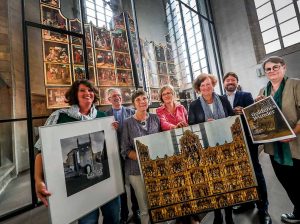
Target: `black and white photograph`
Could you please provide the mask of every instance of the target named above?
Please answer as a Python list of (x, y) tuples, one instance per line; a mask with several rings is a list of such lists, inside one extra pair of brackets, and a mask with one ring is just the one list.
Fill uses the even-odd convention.
[(106, 144), (105, 139), (105, 135), (104, 131), (98, 131), (100, 132), (93, 133), (61, 139), (61, 147), (62, 151), (64, 172), (67, 192), (67, 196), (70, 196), (97, 183), (106, 179), (110, 177), (109, 166), (108, 162)]

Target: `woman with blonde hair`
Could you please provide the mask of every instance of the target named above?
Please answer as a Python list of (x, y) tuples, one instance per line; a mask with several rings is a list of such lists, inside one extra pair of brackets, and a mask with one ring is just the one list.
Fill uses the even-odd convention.
[(163, 105), (158, 108), (157, 108), (156, 112), (159, 118), (160, 118), (161, 128), (163, 131), (177, 128), (184, 127), (188, 125), (187, 118), (187, 112), (184, 106), (183, 107), (180, 103), (176, 102), (176, 94), (174, 88), (170, 85), (165, 85), (160, 89), (159, 93), (159, 97), (162, 104)]

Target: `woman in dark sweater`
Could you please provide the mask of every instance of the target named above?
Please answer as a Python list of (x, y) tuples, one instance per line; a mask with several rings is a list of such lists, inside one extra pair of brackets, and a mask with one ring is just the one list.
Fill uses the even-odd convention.
[[(233, 116), (234, 113), (229, 102), (226, 97), (218, 95), (214, 92), (214, 87), (217, 83), (217, 79), (213, 75), (207, 74), (200, 74), (195, 80), (193, 84), (194, 89), (196, 92), (201, 94), (198, 99), (192, 102), (189, 109), (188, 118), (188, 123), (191, 125), (200, 123), (224, 118), (229, 116)], [(232, 213), (232, 207), (226, 207), (225, 210), (225, 216), (226, 224), (233, 224)], [(214, 210), (215, 216), (213, 224), (223, 224), (223, 219), (222, 214), (220, 209)]]

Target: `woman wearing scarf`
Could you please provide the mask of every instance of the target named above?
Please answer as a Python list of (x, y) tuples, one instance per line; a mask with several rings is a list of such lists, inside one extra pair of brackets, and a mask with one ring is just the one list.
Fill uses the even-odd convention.
[(279, 108), (280, 108), (286, 119), (296, 135), (296, 138), (279, 141), (278, 142), (265, 144), (265, 152), (269, 154), (273, 168), (278, 179), (283, 186), (294, 206), (293, 212), (284, 214), (281, 215), (281, 220), (286, 223), (300, 223), (300, 185), (297, 176), (300, 169), (300, 79), (289, 78), (285, 76), (286, 70), (286, 65), (283, 59), (276, 56), (274, 56), (267, 59), (263, 62), (263, 68), (269, 80), (266, 87), (261, 90), (256, 100), (256, 101), (271, 95), (274, 99)]
[[(97, 118), (104, 117), (105, 113), (99, 111), (95, 108), (94, 103), (99, 100), (98, 93), (97, 89), (87, 80), (76, 80), (67, 92), (65, 96), (67, 101), (71, 107), (67, 109), (61, 109), (53, 112), (47, 120), (45, 125), (50, 125), (71, 122), (85, 120), (91, 120)], [(46, 188), (44, 180), (43, 169), (42, 157), (40, 153), (35, 157), (35, 172), (34, 176), (35, 180), (35, 185), (37, 197), (43, 202), (45, 206), (48, 206), (47, 197), (51, 195)], [(119, 196), (101, 207), (102, 214), (104, 218), (103, 223), (112, 224), (118, 224), (120, 220), (120, 201)], [(78, 220), (78, 224), (97, 224), (99, 216), (99, 209), (96, 209)], [(39, 150), (41, 149), (41, 144), (40, 140), (36, 143), (35, 147)]]
[[(217, 83), (217, 79), (212, 75), (203, 73), (198, 76), (194, 81), (193, 85), (194, 89), (197, 93), (200, 93), (200, 97), (191, 103), (188, 115), (188, 121), (189, 125), (197, 124), (200, 123), (224, 118), (230, 116), (234, 116), (234, 113), (229, 102), (226, 97), (218, 95), (214, 92), (214, 87)], [(213, 210), (215, 215), (213, 224), (223, 224), (223, 217), (220, 209)], [(226, 207), (225, 210), (225, 218), (226, 224), (233, 224), (232, 213), (232, 207)]]
[(149, 224), (149, 216), (148, 212), (147, 199), (145, 187), (141, 176), (141, 172), (139, 167), (137, 153), (135, 147), (134, 138), (156, 133), (160, 132), (160, 123), (159, 119), (156, 114), (149, 113), (147, 112), (149, 104), (148, 97), (146, 92), (142, 90), (136, 90), (132, 95), (132, 102), (136, 110), (135, 114), (129, 118), (125, 120), (123, 125), (122, 140), (122, 149), (121, 153), (125, 160), (125, 175), (127, 179), (134, 189), (140, 210), (141, 224)]

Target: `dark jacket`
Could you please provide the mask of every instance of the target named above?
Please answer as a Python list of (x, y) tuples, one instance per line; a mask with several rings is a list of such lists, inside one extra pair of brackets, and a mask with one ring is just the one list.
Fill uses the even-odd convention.
[[(117, 130), (117, 136), (119, 145), (120, 147), (121, 141), (121, 133), (123, 128), (123, 124), (124, 120), (125, 120), (130, 117), (134, 115), (135, 111), (133, 109), (124, 107), (122, 105), (122, 122), (120, 122)], [(106, 115), (109, 116), (114, 116), (113, 114), (113, 110), (111, 107), (110, 109), (106, 111)]]
[[(237, 91), (235, 95), (234, 101), (233, 103), (233, 107), (239, 106), (243, 107), (243, 108), (248, 106), (254, 103), (253, 97), (252, 97), (251, 93), (247, 92), (239, 91)], [(224, 96), (226, 96), (225, 94)]]
[[(191, 125), (205, 122), (205, 115), (199, 98), (198, 98), (190, 104), (188, 116), (188, 121), (189, 125)], [(231, 107), (230, 103), (226, 97), (218, 95), (222, 103), (225, 114), (226, 117), (235, 115)]]

